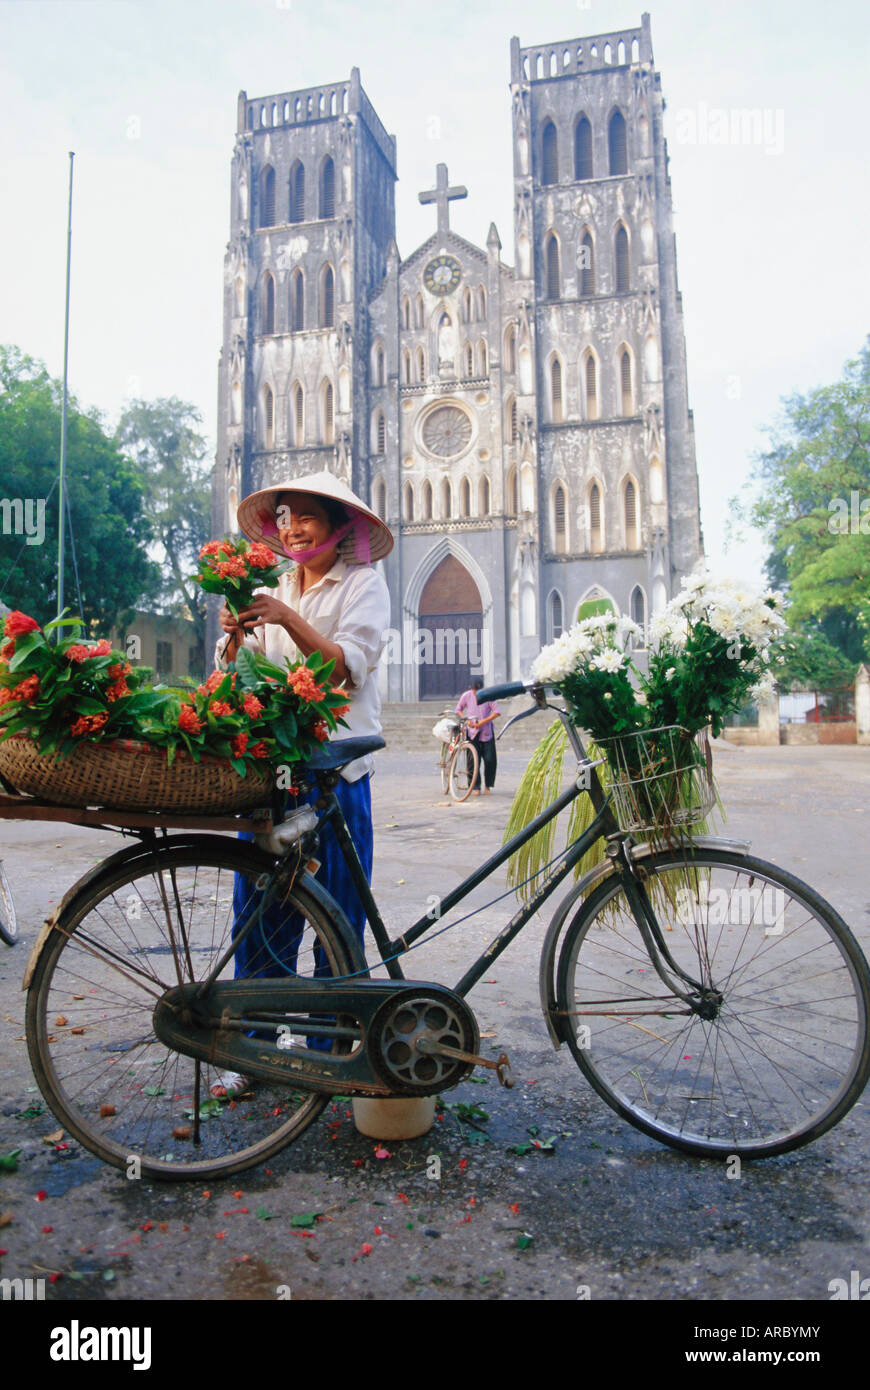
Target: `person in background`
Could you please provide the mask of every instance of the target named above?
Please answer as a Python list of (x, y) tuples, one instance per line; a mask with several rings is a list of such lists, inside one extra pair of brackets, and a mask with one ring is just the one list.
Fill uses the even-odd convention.
[(497, 767), (496, 741), (493, 729), (493, 722), (501, 713), (495, 701), (478, 704), (476, 693), (484, 686), (481, 677), (474, 677), (470, 688), (461, 697), (456, 707), (455, 713), (465, 714), (469, 721), (467, 728), (468, 736), (475, 740), (480, 759), (472, 795), (480, 795), (480, 764), (483, 764), (486, 795), (490, 794), (495, 782)]

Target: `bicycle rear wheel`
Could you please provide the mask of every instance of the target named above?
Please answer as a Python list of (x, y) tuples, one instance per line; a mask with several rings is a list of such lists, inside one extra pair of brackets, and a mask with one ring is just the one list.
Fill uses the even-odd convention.
[(477, 779), (479, 763), (479, 755), (474, 743), (465, 740), (457, 746), (452, 756), (449, 771), (449, 787), (452, 798), (459, 803), (468, 799)]
[(449, 787), (449, 775), (450, 767), (451, 745), (447, 743), (442, 743), (441, 748), (440, 761), (439, 765), (441, 778), (442, 793), (447, 794)]
[(2, 862), (0, 862), (0, 940), (11, 946), (15, 945), (18, 939), (17, 921), (13, 897)]
[[(228, 839), (201, 846), (161, 847), (128, 863), (111, 865), (69, 903), (40, 955), (28, 995), (26, 1029), (31, 1062), (42, 1093), (66, 1131), (101, 1158), (118, 1167), (155, 1178), (181, 1180), (235, 1174), (273, 1155), (301, 1134), (325, 1108), (329, 1098), (258, 1082), (249, 1094), (229, 1104), (211, 1097), (220, 1069), (168, 1049), (154, 1034), (152, 1018), (157, 1000), (172, 985), (204, 979), (231, 942), (234, 922), (233, 895), (235, 873), (245, 875), (246, 891), (273, 862), (248, 843)], [(353, 968), (346, 949), (324, 908), (300, 885), (295, 884), (285, 905), (302, 916), (295, 972), (301, 976), (348, 974)], [(269, 961), (263, 945), (250, 961), (251, 974)], [(233, 978), (232, 958), (219, 978)], [(348, 1046), (332, 1040), (333, 1052)]]
[(568, 1044), (583, 1073), (606, 1102), (640, 1130), (673, 1147), (698, 1155), (760, 1157), (783, 1153), (815, 1139), (837, 1123), (861, 1095), (870, 1070), (870, 980), (866, 961), (846, 925), (830, 905), (800, 880), (760, 860), (700, 849), (660, 853), (638, 864), (668, 952), (689, 976), (717, 995), (704, 1018), (667, 987), (652, 964), (621, 883), (612, 876), (596, 887), (569, 927), (558, 966), (558, 1006), (572, 1020)]

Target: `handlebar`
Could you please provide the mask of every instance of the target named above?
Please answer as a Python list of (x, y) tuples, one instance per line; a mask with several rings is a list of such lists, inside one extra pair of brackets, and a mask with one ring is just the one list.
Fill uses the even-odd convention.
[(478, 703), (490, 702), (495, 700), (515, 697), (529, 692), (530, 686), (521, 681), (507, 683), (484, 688), (475, 693)]

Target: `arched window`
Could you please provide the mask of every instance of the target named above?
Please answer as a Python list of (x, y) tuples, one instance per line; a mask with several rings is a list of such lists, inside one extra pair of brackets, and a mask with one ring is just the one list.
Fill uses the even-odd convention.
[(471, 378), (474, 374), (473, 351), (471, 343), (467, 343), (465, 347), (464, 357), (465, 363), (465, 373), (467, 378)]
[(513, 374), (516, 372), (516, 330), (514, 325), (510, 324), (507, 329), (505, 336), (504, 367), (506, 373)]
[(486, 320), (487, 314), (487, 309), (486, 292), (485, 288), (481, 286), (478, 292), (478, 317), (482, 320)]
[(557, 590), (550, 593), (548, 608), (548, 640), (552, 641), (562, 635), (563, 629), (563, 604), (561, 595)]
[(468, 323), (472, 320), (473, 310), (473, 302), (470, 288), (466, 288), (463, 295), (463, 310), (462, 314), (463, 322)]
[(635, 645), (639, 647), (645, 647), (646, 643), (645, 635), (646, 627), (646, 598), (643, 590), (638, 584), (632, 591), (630, 598), (630, 617), (641, 629), (644, 635), (640, 638), (635, 639)]
[(470, 483), (467, 477), (463, 477), (460, 484), (460, 516), (464, 518), (470, 517), (471, 511), (471, 488)]
[(617, 229), (615, 240), (615, 279), (616, 293), (628, 293), (630, 288), (630, 272), (628, 236), (625, 227), (621, 225)]
[(590, 351), (586, 356), (584, 369), (585, 381), (586, 409), (587, 419), (593, 420), (599, 417), (597, 382), (597, 364), (594, 356)]
[(237, 276), (235, 282), (235, 314), (240, 317), (244, 316), (245, 310), (245, 286), (243, 276)]
[(619, 175), (627, 174), (627, 153), (626, 122), (620, 110), (614, 110), (609, 123), (608, 131), (609, 171), (610, 176)]
[(625, 485), (623, 497), (626, 550), (634, 550), (638, 548), (639, 538), (638, 531), (637, 498), (636, 487), (630, 478)]
[(323, 388), (322, 399), (323, 420), (322, 439), (323, 444), (334, 444), (335, 440), (334, 431), (334, 395), (332, 383), (327, 382)]
[(298, 159), (293, 165), (290, 172), (289, 191), (289, 222), (294, 223), (304, 222), (305, 218), (305, 177), (304, 166)]
[(232, 382), (231, 395), (231, 410), (230, 415), (232, 424), (241, 424), (242, 420), (242, 392), (241, 383), (237, 380)]
[(549, 300), (556, 300), (560, 298), (560, 277), (559, 246), (556, 236), (551, 233), (546, 242), (546, 295)]
[(490, 515), (491, 507), (491, 493), (489, 477), (485, 474), (481, 478), (479, 484), (479, 495), (478, 499), (479, 503), (478, 509), (479, 515), (487, 517)]
[(487, 346), (485, 341), (482, 339), (478, 345), (478, 375), (485, 378), (488, 374), (488, 361)]
[(431, 521), (433, 517), (433, 491), (431, 483), (427, 479), (423, 486), (423, 519)]
[(335, 166), (331, 157), (327, 156), (322, 166), (320, 184), (320, 219), (334, 218), (335, 214)]
[(264, 389), (263, 396), (263, 415), (264, 433), (263, 440), (265, 448), (270, 449), (274, 448), (274, 397), (271, 387), (267, 385)]
[(556, 127), (552, 121), (548, 120), (544, 126), (542, 134), (542, 170), (541, 181), (543, 185), (552, 185), (558, 183), (558, 141)]
[(402, 318), (403, 326), (407, 331), (411, 326), (411, 308), (409, 298), (405, 297), (402, 302)]
[(404, 517), (406, 522), (414, 522), (414, 493), (412, 484), (409, 481), (404, 484)]
[(294, 441), (297, 448), (305, 443), (304, 422), (304, 391), (301, 384), (296, 384), (292, 392), (293, 402), (294, 434)]
[(518, 412), (517, 401), (515, 397), (510, 397), (507, 403), (506, 420), (506, 431), (508, 442), (513, 443), (517, 442), (519, 436), (518, 427)]
[(375, 354), (375, 382), (377, 386), (383, 386), (385, 383), (385, 353), (382, 345), (378, 343)]
[(452, 516), (452, 490), (450, 480), (446, 478), (442, 481), (441, 491), (442, 513), (443, 518), (448, 519)]
[(598, 483), (592, 483), (589, 492), (589, 506), (588, 510), (589, 522), (589, 548), (594, 553), (601, 553), (603, 549), (603, 535), (601, 493)]
[(510, 516), (516, 516), (518, 511), (518, 479), (517, 470), (514, 465), (509, 471), (507, 479), (505, 503), (506, 514)]
[(557, 484), (553, 497), (553, 517), (554, 551), (558, 554), (564, 554), (567, 550), (566, 508), (566, 498), (564, 489), (561, 484)]
[(621, 353), (620, 363), (621, 412), (625, 416), (629, 416), (634, 413), (632, 381), (631, 358), (627, 348)]
[(416, 327), (420, 329), (424, 327), (424, 305), (422, 295), (418, 293), (415, 303), (415, 315)]
[(581, 115), (575, 128), (574, 151), (574, 176), (577, 181), (593, 178), (593, 149), (591, 124), (585, 115)]
[(261, 176), (261, 208), (260, 227), (274, 226), (276, 220), (275, 193), (276, 180), (274, 168), (267, 166), (263, 170)]
[(425, 383), (426, 376), (425, 369), (425, 357), (423, 347), (418, 347), (416, 354), (416, 360), (417, 382), (421, 384)]
[(402, 354), (403, 374), (403, 383), (407, 385), (411, 385), (411, 355), (409, 350), (405, 349)]
[(321, 287), (321, 306), (320, 327), (325, 328), (335, 327), (335, 279), (332, 267), (328, 264), (322, 272)]
[(262, 318), (264, 334), (273, 334), (275, 330), (275, 282), (271, 273), (267, 272), (264, 277), (262, 295)]
[(303, 330), (305, 326), (304, 315), (304, 275), (302, 270), (298, 268), (292, 274), (290, 286), (290, 324), (292, 333)]
[(562, 366), (559, 358), (554, 358), (551, 365), (551, 388), (552, 422), (557, 423), (563, 422), (564, 417), (562, 383)]
[(374, 509), (379, 517), (385, 521), (386, 519), (386, 486), (384, 481), (380, 478), (376, 481), (374, 495)]
[(375, 450), (378, 455), (384, 455), (386, 442), (386, 428), (385, 417), (383, 411), (378, 411), (376, 415), (375, 442)]
[(595, 280), (594, 245), (591, 233), (587, 230), (584, 234), (581, 243), (581, 253), (580, 257), (581, 277), (580, 292), (582, 296), (591, 296), (595, 294)]

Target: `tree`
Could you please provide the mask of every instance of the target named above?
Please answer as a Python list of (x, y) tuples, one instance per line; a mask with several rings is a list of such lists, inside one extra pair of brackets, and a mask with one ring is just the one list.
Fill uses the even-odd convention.
[[(0, 502), (0, 597), (10, 608), (23, 610), (43, 623), (56, 615), (57, 598), (58, 479), (63, 385), (50, 377), (44, 365), (12, 346), (0, 346), (0, 454), (3, 498)], [(143, 489), (133, 470), (107, 434), (97, 410), (84, 411), (72, 397), (68, 402), (66, 486), (73, 529), (65, 535), (64, 594), (65, 604), (78, 614), (77, 565), (82, 597), (82, 618), (103, 633), (130, 613), (150, 593), (159, 572), (146, 553), (151, 531), (143, 513)]]
[(786, 648), (784, 664), (775, 668), (777, 684), (781, 690), (822, 690), (842, 688), (852, 684), (855, 678), (856, 662), (848, 657), (841, 648), (831, 641), (819, 623), (811, 621), (795, 627), (789, 611), (790, 627)]
[(134, 464), (145, 491), (143, 504), (153, 538), (161, 549), (164, 563), (158, 597), (167, 611), (193, 618), (200, 644), (204, 643), (206, 610), (205, 595), (195, 581), (200, 547), (210, 538), (210, 467), (205, 461), (207, 443), (199, 431), (201, 417), (193, 406), (174, 397), (152, 401), (135, 400), (122, 412), (115, 439)]
[(752, 521), (766, 531), (773, 545), (767, 567), (772, 583), (788, 583), (792, 605), (789, 616), (793, 626), (811, 624), (825, 635), (854, 664), (870, 654), (870, 337), (857, 358), (847, 362), (841, 381), (786, 399), (784, 425), (771, 431), (772, 448), (760, 456), (756, 473), (763, 490), (749, 512)]

